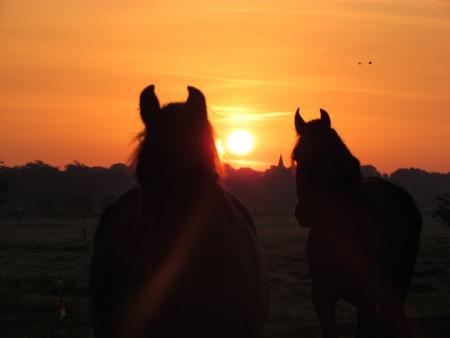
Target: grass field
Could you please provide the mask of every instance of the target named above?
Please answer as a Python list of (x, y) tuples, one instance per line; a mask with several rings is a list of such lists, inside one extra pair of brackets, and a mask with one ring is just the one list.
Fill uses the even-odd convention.
[[(15, 220), (0, 219), (0, 319), (0, 338), (22, 337), (93, 337), (89, 323), (87, 292), (88, 269), (92, 247), (91, 236), (96, 222), (95, 218), (88, 220), (84, 226), (80, 220), (60, 220), (32, 219), (24, 220), (24, 225), (18, 225)], [(310, 297), (310, 285), (305, 254), (307, 230), (299, 228), (292, 217), (255, 217), (270, 274), (272, 297), (271, 310), (266, 329), (265, 337), (320, 337), (320, 330)], [(407, 304), (407, 308), (417, 337), (450, 337), (450, 229), (434, 222), (430, 219), (425, 219), (420, 255)], [(340, 336), (349, 337), (353, 335), (354, 325), (354, 313), (352, 308), (344, 303), (339, 303), (337, 314)], [(59, 280), (65, 293), (66, 318), (61, 321), (58, 303), (60, 289)], [(88, 241), (83, 240), (83, 227), (88, 229)]]

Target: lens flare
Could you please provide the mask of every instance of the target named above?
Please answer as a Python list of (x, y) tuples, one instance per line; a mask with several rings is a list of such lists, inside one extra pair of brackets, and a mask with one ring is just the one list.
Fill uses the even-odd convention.
[(221, 160), (223, 158), (226, 152), (225, 148), (221, 139), (216, 139), (215, 142), (216, 149), (218, 154)]

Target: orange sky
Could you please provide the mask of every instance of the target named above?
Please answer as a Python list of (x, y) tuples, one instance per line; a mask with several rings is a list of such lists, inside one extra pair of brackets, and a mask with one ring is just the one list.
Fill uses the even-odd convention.
[(232, 129), (247, 129), (256, 136), (255, 150), (248, 156), (228, 159), (249, 161), (244, 163), (260, 170), (277, 161), (280, 152), (287, 160), (295, 140), (293, 113), (299, 105), (306, 119), (317, 117), (322, 106), (330, 113), (333, 125), (356, 156), (364, 163), (371, 163), (385, 173), (400, 167), (417, 167), (438, 171), (450, 171), (450, 2), (429, 0), (300, 1), (296, 0), (184, 1), (61, 1), (51, 0), (29, 1), (0, 1), (0, 158), (8, 165), (22, 164), (38, 158), (55, 165), (63, 165), (76, 160), (89, 165), (105, 165), (126, 160), (133, 150), (132, 139), (142, 128), (137, 109), (139, 91), (153, 82), (162, 103), (186, 99), (188, 84), (200, 88), (206, 95), (213, 124), (219, 137), (224, 138)]

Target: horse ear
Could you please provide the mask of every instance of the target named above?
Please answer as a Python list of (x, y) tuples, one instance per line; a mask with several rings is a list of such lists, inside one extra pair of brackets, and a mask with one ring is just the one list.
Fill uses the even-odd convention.
[(297, 134), (299, 135), (301, 134), (306, 123), (305, 122), (301, 116), (300, 115), (300, 111), (298, 107), (295, 114), (295, 126)]
[(206, 101), (205, 97), (201, 91), (191, 86), (187, 87), (189, 94), (186, 103), (186, 105), (190, 111), (194, 113), (199, 117), (202, 119), (206, 119), (207, 115), (207, 112)]
[(322, 124), (323, 123), (327, 128), (331, 128), (331, 121), (329, 115), (325, 110), (321, 109), (320, 110)]
[(154, 85), (149, 85), (141, 92), (140, 97), (140, 112), (141, 118), (144, 123), (146, 127), (150, 125), (160, 110), (160, 106), (159, 101), (155, 94)]

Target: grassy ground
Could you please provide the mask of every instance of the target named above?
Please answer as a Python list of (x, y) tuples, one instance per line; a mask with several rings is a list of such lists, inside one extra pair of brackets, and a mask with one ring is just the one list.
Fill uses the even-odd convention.
[[(89, 220), (84, 224), (77, 220), (25, 220), (24, 225), (17, 225), (17, 221), (0, 219), (0, 319), (0, 338), (22, 337), (93, 337), (88, 320), (87, 282), (89, 262), (93, 243), (83, 240), (83, 228), (87, 228), (89, 238), (92, 234), (96, 219)], [(272, 304), (265, 337), (320, 337), (320, 330), (310, 297), (310, 284), (305, 257), (305, 246), (307, 231), (296, 226), (295, 219), (288, 217), (256, 217), (257, 223), (270, 274), (272, 289)], [(421, 252), (407, 303), (407, 307), (417, 337), (450, 337), (450, 229), (426, 219), (422, 239)], [(338, 306), (337, 315), (341, 337), (351, 337), (354, 329), (354, 313), (351, 307), (343, 303)], [(60, 290), (59, 280), (63, 282), (67, 315), (63, 321), (59, 319), (58, 297)]]
[[(272, 302), (271, 313), (266, 332), (266, 337), (321, 337), (320, 330), (311, 299), (309, 278), (305, 252), (305, 247), (308, 230), (298, 227), (294, 218), (264, 217), (256, 220), (260, 227), (260, 237), (264, 250), (271, 280), (272, 292)], [(412, 323), (416, 337), (450, 337), (450, 229), (434, 222), (430, 219), (426, 219), (423, 232), (420, 252), (407, 303), (407, 311)], [(354, 327), (355, 316), (352, 306), (343, 302), (339, 302), (337, 310), (337, 319), (339, 323), (339, 332), (341, 337), (352, 337), (354, 333)]]

